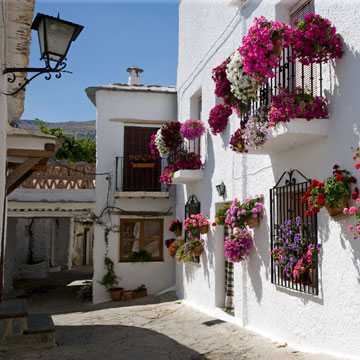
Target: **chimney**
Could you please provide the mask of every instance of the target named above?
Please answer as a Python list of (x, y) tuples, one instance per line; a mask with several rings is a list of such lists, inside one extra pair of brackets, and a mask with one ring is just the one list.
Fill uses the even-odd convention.
[(128, 85), (140, 85), (140, 75), (143, 71), (144, 70), (136, 67), (131, 67), (126, 70), (128, 73), (129, 71)]

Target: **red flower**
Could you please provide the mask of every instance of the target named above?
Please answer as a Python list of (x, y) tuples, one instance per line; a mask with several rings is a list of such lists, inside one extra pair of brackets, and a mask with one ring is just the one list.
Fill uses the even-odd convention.
[(344, 176), (342, 174), (338, 174), (335, 179), (337, 180), (335, 181), (343, 181), (344, 180)]
[(353, 160), (356, 160), (357, 156), (355, 156), (354, 155)]
[(310, 210), (306, 210), (306, 213), (305, 211), (306, 216), (311, 216), (311, 211)]
[(304, 194), (305, 197), (307, 198), (311, 196), (311, 195), (307, 190)]
[(358, 193), (354, 191), (352, 194), (352, 199), (355, 200), (358, 198)]
[(360, 167), (360, 163), (357, 163), (355, 166), (356, 169), (359, 169)]
[(311, 206), (313, 205), (313, 201), (310, 199), (308, 199), (308, 205)]
[(220, 216), (218, 216), (218, 219), (221, 220), (223, 218)]
[(306, 202), (306, 198), (305, 195), (301, 197), (301, 202), (304, 203)]
[(333, 169), (338, 169), (340, 166), (336, 164), (333, 166)]
[(318, 181), (315, 179), (313, 179), (312, 182), (312, 186), (314, 187), (318, 186)]
[(316, 214), (317, 213), (319, 213), (320, 209), (314, 206), (311, 208), (311, 211)]
[(325, 200), (321, 198), (317, 200), (319, 201), (316, 203), (320, 206), (325, 206)]
[(311, 185), (310, 186), (309, 184), (308, 189), (310, 192), (313, 188), (313, 186)]
[(231, 224), (227, 222), (225, 222), (225, 226), (226, 224), (227, 226)]
[(323, 182), (319, 182), (318, 185), (320, 187), (324, 187), (325, 186)]
[(354, 185), (357, 181), (355, 177), (351, 176), (348, 180), (350, 183), (354, 183)]
[(214, 222), (213, 221), (212, 226), (216, 226), (216, 222)]

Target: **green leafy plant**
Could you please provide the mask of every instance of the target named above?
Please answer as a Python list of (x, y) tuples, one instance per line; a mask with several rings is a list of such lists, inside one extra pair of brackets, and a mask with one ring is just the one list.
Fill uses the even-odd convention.
[(106, 256), (104, 260), (104, 266), (107, 271), (102, 280), (103, 281), (99, 281), (100, 284), (104, 286), (107, 291), (111, 290), (116, 288), (118, 284), (118, 278), (115, 273), (114, 268), (114, 264), (112, 260), (108, 257)]
[(227, 210), (231, 207), (231, 203), (227, 203), (229, 204), (226, 204), (217, 211), (215, 217), (216, 218), (215, 221), (216, 225), (225, 225), (225, 220), (227, 216)]
[(130, 255), (129, 260), (132, 262), (143, 262), (150, 261), (152, 256), (153, 255), (145, 250), (141, 250), (138, 252), (132, 252)]
[(40, 126), (40, 132), (44, 134), (51, 135), (64, 140), (63, 144), (58, 151), (56, 155), (56, 159), (60, 160), (64, 160), (68, 163), (84, 162), (89, 163), (96, 163), (96, 147), (95, 142), (91, 138), (81, 139), (76, 139), (72, 136), (66, 135), (63, 132), (64, 130), (60, 128), (49, 129), (44, 122), (38, 119), (35, 119)]

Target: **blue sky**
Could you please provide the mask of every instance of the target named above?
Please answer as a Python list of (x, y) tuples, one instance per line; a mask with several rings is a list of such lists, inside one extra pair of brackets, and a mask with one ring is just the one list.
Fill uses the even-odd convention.
[[(103, 85), (111, 83), (127, 83), (128, 74), (126, 68), (132, 66), (141, 67), (144, 71), (141, 77), (143, 85), (176, 85), (177, 56), (178, 46), (178, 0), (61, 0), (37, 0), (35, 11), (54, 16), (59, 13), (62, 19), (83, 25), (84, 29), (75, 42), (73, 42), (68, 54), (67, 69), (74, 74), (68, 74), (64, 73), (59, 80), (54, 77), (47, 82), (42, 75), (27, 86), (23, 119), (32, 119), (36, 117), (44, 121), (52, 122), (65, 121), (81, 121), (96, 120), (96, 110), (85, 94), (85, 88), (89, 86)], [(41, 67), (37, 34), (34, 30), (30, 58), (30, 67)]]

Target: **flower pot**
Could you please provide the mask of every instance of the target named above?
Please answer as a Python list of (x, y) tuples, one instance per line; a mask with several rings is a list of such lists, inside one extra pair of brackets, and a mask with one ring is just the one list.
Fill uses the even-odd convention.
[(250, 218), (246, 221), (247, 225), (251, 228), (253, 228), (257, 226), (259, 226), (259, 219), (258, 217), (256, 218)]
[(340, 202), (342, 205), (342, 207), (331, 207), (325, 206), (325, 207), (330, 215), (330, 216), (334, 216), (339, 214), (342, 213), (344, 208), (347, 207), (347, 200), (344, 198), (340, 200)]
[(141, 290), (133, 290), (132, 293), (132, 298), (138, 298), (147, 296), (147, 289), (143, 289)]
[(282, 45), (277, 45), (276, 42), (281, 39), (278, 37), (276, 37), (272, 39), (272, 42), (274, 46), (273, 49), (273, 54), (274, 52), (275, 56), (280, 57), (282, 53), (282, 49), (283, 49)]
[(176, 237), (181, 236), (182, 232), (182, 230), (180, 229), (178, 229), (174, 231), (175, 236), (178, 236)]
[(131, 300), (133, 297), (133, 291), (131, 290), (126, 290), (128, 291), (124, 291), (124, 294), (125, 300)]
[(199, 228), (200, 234), (207, 234), (209, 226), (208, 225), (207, 223), (206, 225), (204, 225)]
[(181, 259), (181, 255), (180, 254), (176, 254), (175, 256), (177, 259)]
[(192, 255), (194, 258), (200, 256), (201, 254), (203, 249), (202, 245), (195, 247), (192, 253)]
[(148, 163), (132, 163), (132, 167), (135, 168), (154, 168), (155, 164), (154, 162), (150, 162)]
[(111, 289), (108, 291), (113, 301), (120, 301), (122, 299), (124, 291), (123, 292), (123, 288), (113, 288), (115, 289)]

